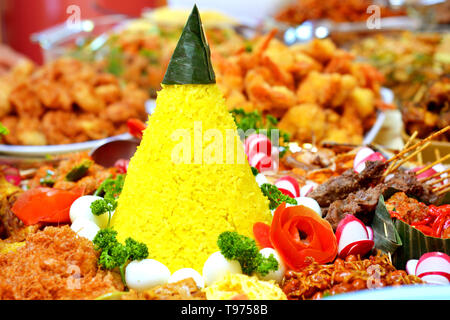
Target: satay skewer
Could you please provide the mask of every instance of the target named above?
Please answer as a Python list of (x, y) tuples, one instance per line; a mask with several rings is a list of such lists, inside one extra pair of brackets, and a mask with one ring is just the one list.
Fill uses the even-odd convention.
[[(407, 148), (405, 148), (399, 153), (387, 161), (387, 163), (391, 163), (391, 162), (403, 157), (406, 154), (416, 149), (434, 138), (444, 133), (450, 129), (450, 125), (432, 134), (426, 138), (411, 146)], [(446, 157), (442, 158), (443, 159)]]
[(439, 183), (449, 179), (449, 178), (450, 177), (447, 176), (443, 177), (439, 179), (432, 182), (432, 185), (435, 185)]
[(432, 142), (428, 142), (422, 146), (409, 155), (405, 158), (400, 161), (399, 161), (392, 167), (390, 171), (392, 172), (399, 168), (402, 165), (408, 161), (415, 156), (424, 149), (428, 147), (431, 143)]
[[(418, 180), (423, 183), (424, 182), (429, 181), (427, 180), (431, 180), (440, 176), (443, 174), (448, 173), (450, 172), (450, 168), (447, 169), (443, 171), (439, 172), (438, 172), (428, 177), (426, 177)], [(446, 178), (450, 178), (450, 177), (446, 177)]]
[(444, 185), (447, 187), (437, 192), (437, 195), (440, 195), (445, 194), (445, 193), (450, 191), (450, 184), (446, 184), (448, 185)]
[(449, 154), (445, 156), (428, 165), (421, 169), (417, 171), (416, 170), (416, 175), (420, 175), (422, 173), (426, 171), (437, 164), (442, 162), (450, 158), (450, 154)]
[[(402, 150), (406, 149), (411, 143), (414, 140), (418, 133), (418, 131), (414, 131), (413, 133), (405, 144)], [(386, 170), (384, 176), (387, 176), (387, 174), (392, 171), (393, 171), (392, 169), (397, 161), (397, 160), (393, 161), (392, 161), (389, 166)]]

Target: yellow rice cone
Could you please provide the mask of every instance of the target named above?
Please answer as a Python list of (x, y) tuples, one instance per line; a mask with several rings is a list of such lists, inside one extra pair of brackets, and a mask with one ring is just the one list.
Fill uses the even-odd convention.
[[(148, 245), (150, 257), (163, 263), (173, 272), (181, 268), (191, 267), (201, 272), (204, 263), (210, 254), (218, 250), (216, 242), (219, 234), (225, 231), (235, 231), (251, 237), (253, 224), (258, 221), (270, 223), (271, 215), (268, 206), (268, 200), (262, 195), (243, 153), (243, 148), (236, 131), (236, 126), (232, 117), (227, 111), (224, 98), (215, 84), (203, 85), (194, 85), (163, 85), (163, 89), (158, 93), (156, 110), (150, 118), (141, 143), (130, 162), (126, 179), (116, 212), (112, 220), (112, 227), (118, 231), (118, 238), (122, 241), (129, 236)], [(229, 146), (234, 143), (235, 148)]]

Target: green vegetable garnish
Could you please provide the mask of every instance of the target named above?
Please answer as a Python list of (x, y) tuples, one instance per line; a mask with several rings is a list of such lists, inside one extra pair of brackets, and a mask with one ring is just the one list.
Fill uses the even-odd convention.
[(274, 185), (266, 183), (263, 183), (260, 188), (264, 195), (268, 198), (270, 202), (269, 207), (272, 210), (277, 208), (281, 203), (286, 202), (287, 204), (291, 204), (296, 205), (297, 201), (294, 199), (284, 194)]
[(252, 174), (255, 176), (259, 174), (259, 172), (257, 168), (253, 167), (251, 167)]
[(102, 196), (105, 198), (117, 198), (120, 194), (122, 190), (124, 183), (125, 179), (125, 175), (121, 174), (118, 174), (115, 179), (111, 178), (111, 177), (104, 180), (97, 190), (95, 191), (94, 195), (98, 196)]
[(117, 200), (123, 188), (125, 177), (125, 175), (117, 175), (115, 179), (109, 178), (103, 181), (99, 188), (95, 191), (94, 195), (99, 196), (103, 195), (103, 199), (99, 199), (92, 202), (90, 207), (93, 214), (97, 216), (107, 213), (109, 214), (107, 228), (109, 227), (111, 218), (113, 212), (117, 207), (118, 203)]
[(94, 238), (93, 242), (96, 250), (101, 250), (101, 253), (99, 257), (98, 264), (105, 269), (110, 270), (118, 268), (124, 285), (126, 286), (125, 275), (125, 267), (129, 261), (146, 259), (149, 255), (147, 246), (143, 243), (138, 242), (131, 238), (127, 238), (124, 245), (117, 241), (117, 231), (110, 228), (106, 228), (99, 231)]
[(1, 122), (0, 124), (0, 136), (7, 135), (10, 133), (8, 129), (9, 128), (6, 128)]
[(79, 164), (74, 167), (66, 174), (65, 178), (67, 181), (71, 181), (73, 182), (77, 181), (86, 175), (87, 172), (92, 164), (92, 161), (88, 160), (84, 160), (83, 162)]
[(55, 185), (55, 181), (53, 178), (54, 172), (50, 170), (47, 170), (46, 172), (46, 176), (40, 179), (40, 185), (46, 186), (49, 187), (53, 187), (54, 183)]
[(273, 254), (266, 258), (260, 252), (254, 239), (241, 235), (236, 232), (226, 231), (219, 235), (217, 243), (222, 255), (229, 260), (236, 260), (240, 263), (243, 273), (249, 275), (256, 273), (260, 274), (263, 276), (267, 275), (270, 271), (276, 271), (278, 268), (278, 263)]
[[(278, 129), (276, 126), (278, 123), (277, 119), (271, 115), (266, 115), (265, 119), (263, 119), (262, 114), (257, 110), (250, 112), (246, 112), (241, 108), (239, 109), (234, 109), (230, 111), (233, 117), (238, 128), (245, 133), (249, 130), (253, 130), (257, 133), (262, 133), (271, 138), (272, 134), (274, 130), (278, 131), (276, 136), (280, 136), (284, 142), (289, 142), (289, 134)], [(276, 145), (278, 145), (278, 141), (271, 141)]]

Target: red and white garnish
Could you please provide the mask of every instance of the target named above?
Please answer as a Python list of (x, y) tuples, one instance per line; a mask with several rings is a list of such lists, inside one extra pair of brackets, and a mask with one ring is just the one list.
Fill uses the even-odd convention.
[(120, 159), (115, 162), (114, 167), (117, 168), (118, 173), (123, 174), (127, 173), (129, 162), (129, 160), (127, 159)]
[(266, 135), (262, 134), (251, 134), (245, 141), (244, 148), (245, 146), (245, 152), (249, 159), (253, 157), (255, 154), (262, 153), (268, 155), (266, 156), (271, 156), (272, 150), (272, 144), (270, 140)]
[(373, 151), (373, 150), (367, 147), (362, 147), (357, 153), (355, 157), (353, 165), (354, 171), (359, 173), (363, 171), (365, 168), (365, 163), (368, 161), (384, 161), (386, 160), (384, 156), (381, 153)]
[(245, 140), (244, 145), (244, 151), (247, 156), (249, 164), (254, 167), (258, 169), (259, 172), (268, 171), (278, 171), (278, 163), (279, 153), (277, 148), (273, 147), (271, 141), (266, 135), (262, 134), (252, 134)]
[(317, 183), (311, 182), (307, 182), (305, 185), (300, 188), (300, 195), (301, 197), (305, 197), (311, 192), (312, 192), (317, 185)]
[(356, 218), (354, 215), (348, 214), (345, 218), (340, 221), (336, 230), (336, 237), (338, 244), (338, 253), (339, 257), (344, 258), (349, 255), (364, 255), (370, 251), (374, 247), (373, 235), (373, 231), (365, 226), (363, 222)]
[(406, 271), (410, 274), (416, 275), (417, 276), (427, 283), (431, 284), (435, 284), (446, 285), (450, 284), (450, 256), (444, 253), (440, 252), (430, 252), (422, 255), (419, 260), (413, 259), (409, 260), (406, 265)]
[(272, 158), (264, 153), (258, 153), (248, 158), (248, 159), (250, 166), (254, 167), (260, 172), (268, 171), (272, 169)]
[(298, 181), (294, 178), (290, 176), (284, 176), (280, 178), (275, 182), (275, 186), (284, 194), (287, 195), (292, 198), (295, 198), (300, 196), (300, 190)]
[(5, 179), (12, 184), (16, 185), (17, 186), (20, 184), (21, 180), (20, 171), (16, 168), (9, 166), (4, 166), (2, 169), (4, 176), (5, 174)]
[[(417, 178), (420, 179), (428, 178), (429, 177), (445, 170), (446, 170), (446, 167), (441, 164), (438, 164), (421, 173), (417, 175)], [(423, 166), (418, 166), (420, 167), (413, 168), (411, 171), (416, 172), (425, 167)], [(437, 177), (436, 178), (436, 179), (443, 178), (449, 176), (445, 173), (443, 173), (443, 174)], [(449, 180), (445, 180), (440, 183), (441, 184), (447, 184)]]

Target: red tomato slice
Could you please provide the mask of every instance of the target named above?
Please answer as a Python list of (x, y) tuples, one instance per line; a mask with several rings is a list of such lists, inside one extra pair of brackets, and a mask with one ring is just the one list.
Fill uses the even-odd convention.
[(253, 233), (256, 241), (260, 248), (273, 248), (273, 246), (270, 240), (270, 226), (262, 222), (256, 222), (253, 227)]
[(69, 215), (70, 207), (76, 199), (83, 195), (83, 190), (69, 191), (62, 190), (51, 188), (46, 188), (42, 187), (29, 190), (20, 195), (12, 208), (14, 214), (27, 225), (35, 224), (39, 222), (60, 223), (70, 222), (70, 217)]

